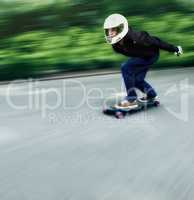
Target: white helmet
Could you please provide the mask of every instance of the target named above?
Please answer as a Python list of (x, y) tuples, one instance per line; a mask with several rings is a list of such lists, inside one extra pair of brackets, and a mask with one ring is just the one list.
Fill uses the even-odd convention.
[[(127, 19), (123, 16), (119, 14), (113, 14), (111, 15), (105, 19), (104, 25), (105, 35), (106, 41), (110, 44), (114, 44), (118, 42), (122, 39), (124, 38), (128, 31), (128, 23)], [(116, 33), (116, 35), (112, 36), (109, 35), (109, 29), (115, 29)]]

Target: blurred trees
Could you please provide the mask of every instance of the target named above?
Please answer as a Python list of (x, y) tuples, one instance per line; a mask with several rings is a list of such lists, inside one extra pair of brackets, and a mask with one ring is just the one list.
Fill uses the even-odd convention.
[(96, 1), (90, 0), (79, 0), (63, 1), (59, 0), (43, 1), (45, 3), (39, 3), (35, 0), (23, 0), (13, 1), (0, 1), (0, 37), (6, 37), (15, 34), (27, 31), (42, 29), (56, 30), (56, 29), (69, 27), (70, 26), (99, 26), (103, 24), (103, 19), (111, 13), (116, 12), (121, 13), (127, 16), (136, 15), (145, 15), (143, 16), (151, 15), (158, 15), (170, 11), (184, 11), (186, 8), (182, 4), (177, 2), (177, 0), (145, 0), (141, 1), (133, 0), (122, 0), (118, 1), (112, 0), (100, 0)]
[(167, 40), (175, 44), (183, 45), (186, 54), (178, 61), (173, 55), (162, 53), (162, 58), (158, 65), (159, 66), (193, 65), (194, 58), (192, 41), (194, 42), (193, 34), (194, 30), (193, 22), (194, 20), (191, 2), (184, 0), (145, 0), (141, 1), (133, 0), (122, 0), (118, 1), (114, 0), (100, 0), (96, 1), (90, 0), (46, 0), (42, 1), (36, 0), (0, 0), (0, 79), (35, 76), (49, 72), (71, 71), (96, 68), (115, 67), (119, 67), (119, 64), (124, 58), (113, 53), (111, 47), (105, 43), (102, 26), (105, 18), (110, 14), (115, 12), (123, 14), (128, 17), (130, 24), (136, 28), (146, 30)]

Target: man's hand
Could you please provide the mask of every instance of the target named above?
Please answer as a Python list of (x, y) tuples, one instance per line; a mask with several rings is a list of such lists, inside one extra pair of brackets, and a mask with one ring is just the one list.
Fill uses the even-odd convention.
[(177, 46), (177, 51), (175, 53), (176, 56), (179, 56), (183, 54), (183, 50), (181, 46)]

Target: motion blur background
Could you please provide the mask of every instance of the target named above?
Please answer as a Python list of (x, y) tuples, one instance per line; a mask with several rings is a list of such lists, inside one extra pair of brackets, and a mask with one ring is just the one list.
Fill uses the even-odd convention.
[(110, 14), (116, 12), (125, 15), (128, 19), (131, 26), (138, 30), (145, 30), (154, 35), (158, 36), (162, 39), (174, 44), (183, 46), (185, 54), (180, 58), (166, 52), (162, 52), (160, 61), (152, 68), (164, 67), (192, 66), (194, 59), (194, 12), (194, 0), (126, 0), (62, 0), (0, 0), (0, 80), (41, 76), (46, 74), (95, 69), (115, 68), (119, 69), (120, 65), (126, 58), (120, 55), (113, 53), (111, 46), (105, 42), (103, 30), (103, 23), (105, 18)]

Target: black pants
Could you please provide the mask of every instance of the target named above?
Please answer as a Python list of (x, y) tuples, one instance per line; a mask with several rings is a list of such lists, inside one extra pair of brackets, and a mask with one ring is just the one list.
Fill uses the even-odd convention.
[(137, 95), (135, 89), (136, 88), (143, 92), (143, 93), (147, 94), (147, 96), (152, 98), (158, 95), (157, 94), (156, 92), (149, 83), (145, 81), (145, 78), (150, 66), (151, 65), (157, 61), (159, 57), (158, 53), (157, 55), (148, 59), (140, 58), (130, 58), (127, 62), (122, 64), (121, 69), (122, 74), (125, 85), (127, 92), (127, 100), (132, 101), (136, 99), (137, 99)]

